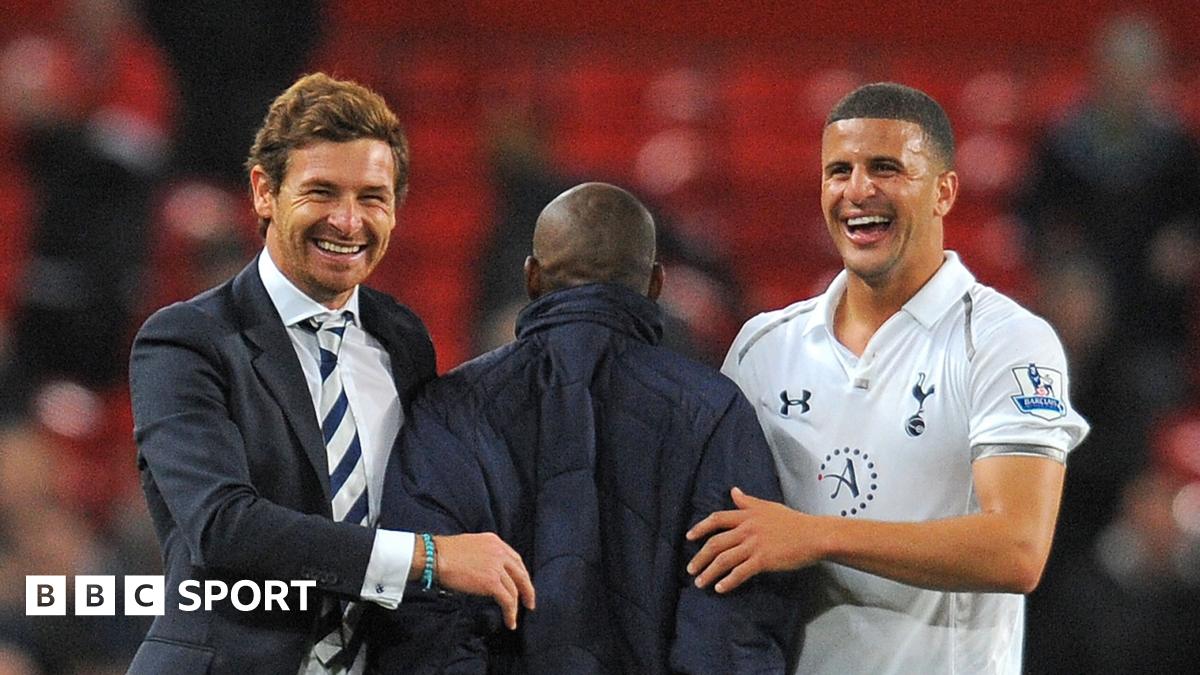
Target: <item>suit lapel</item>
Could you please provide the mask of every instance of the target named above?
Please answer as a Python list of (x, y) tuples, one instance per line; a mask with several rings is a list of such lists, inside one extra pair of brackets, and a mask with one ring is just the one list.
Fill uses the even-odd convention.
[(398, 323), (386, 314), (370, 289), (360, 286), (359, 305), (364, 329), (381, 343), (390, 356), (392, 375), (401, 402), (407, 401), (417, 373), (416, 363), (405, 342), (398, 333)]
[(259, 350), (252, 358), (252, 366), (266, 388), (276, 400), (302, 447), (303, 453), (312, 466), (322, 487), (325, 498), (322, 502), (328, 507), (330, 503), (329, 475), (324, 442), (315, 414), (307, 383), (288, 334), (258, 274), (256, 259), (236, 277), (233, 287), (244, 336)]

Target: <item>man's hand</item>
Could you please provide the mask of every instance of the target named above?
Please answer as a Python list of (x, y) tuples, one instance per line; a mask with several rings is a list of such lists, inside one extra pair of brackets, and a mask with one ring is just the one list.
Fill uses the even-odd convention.
[(687, 540), (696, 541), (715, 532), (688, 564), (687, 572), (696, 576), (695, 584), (702, 588), (719, 579), (714, 588), (719, 593), (729, 592), (760, 572), (798, 569), (815, 563), (819, 558), (814, 550), (805, 546), (805, 534), (809, 517), (782, 504), (751, 497), (735, 487), (730, 491), (737, 510), (711, 513), (686, 533)]
[(436, 561), (436, 574), (440, 585), (459, 592), (493, 598), (501, 607), (507, 627), (511, 630), (516, 630), (519, 604), (530, 610), (535, 609), (535, 591), (528, 573), (519, 554), (492, 532), (434, 537), (437, 554)]

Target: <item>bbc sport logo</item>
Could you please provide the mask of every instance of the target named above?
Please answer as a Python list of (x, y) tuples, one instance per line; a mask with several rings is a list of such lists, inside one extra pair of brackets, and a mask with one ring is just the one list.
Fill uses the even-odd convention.
[[(237, 611), (291, 611), (286, 598), (290, 589), (298, 589), (299, 595), (294, 609), (304, 611), (308, 609), (308, 589), (315, 587), (315, 580), (303, 580), (287, 582), (275, 580), (256, 581), (240, 580), (231, 585), (223, 580), (185, 580), (179, 584), (179, 611), (211, 610), (215, 603), (227, 599)], [(84, 616), (114, 616), (116, 612), (116, 577), (111, 575), (79, 575), (74, 577), (74, 614)], [(123, 577), (123, 614), (133, 616), (157, 616), (165, 614), (165, 581), (162, 575), (128, 575)], [(67, 614), (67, 577), (62, 575), (28, 575), (26, 579), (26, 616), (63, 616)]]

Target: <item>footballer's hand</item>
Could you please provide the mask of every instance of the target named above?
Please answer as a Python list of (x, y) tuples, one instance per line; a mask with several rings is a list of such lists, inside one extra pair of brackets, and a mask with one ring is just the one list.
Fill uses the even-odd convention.
[(736, 487), (730, 492), (737, 510), (715, 512), (700, 521), (686, 533), (687, 540), (694, 541), (712, 535), (687, 565), (687, 572), (695, 576), (696, 586), (703, 588), (716, 581), (714, 588), (719, 594), (729, 592), (760, 572), (791, 570), (811, 565), (818, 560), (812, 552), (805, 550), (803, 538), (807, 516), (780, 503), (760, 499), (747, 495)]

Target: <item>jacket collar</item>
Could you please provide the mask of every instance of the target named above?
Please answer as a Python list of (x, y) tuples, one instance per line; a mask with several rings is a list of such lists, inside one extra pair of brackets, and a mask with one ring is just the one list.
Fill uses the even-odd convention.
[(557, 290), (544, 295), (526, 306), (517, 317), (516, 337), (522, 339), (538, 331), (569, 323), (586, 322), (599, 324), (621, 332), (652, 345), (661, 341), (663, 331), (661, 310), (655, 302), (619, 284), (597, 283)]

